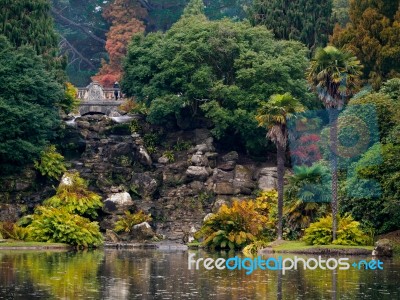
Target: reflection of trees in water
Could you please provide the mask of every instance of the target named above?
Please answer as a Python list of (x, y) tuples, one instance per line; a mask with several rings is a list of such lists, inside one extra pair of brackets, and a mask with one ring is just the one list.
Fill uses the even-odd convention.
[[(250, 275), (246, 275), (244, 270), (206, 270), (202, 267), (198, 270), (188, 270), (188, 254), (194, 252), (166, 252), (150, 250), (134, 250), (126, 251), (105, 249), (105, 251), (73, 252), (0, 252), (0, 295), (19, 295), (19, 299), (80, 299), (84, 298), (105, 299), (148, 299), (179, 298), (220, 300), (251, 299), (355, 299), (360, 297), (374, 299), (386, 299), (382, 292), (391, 292), (392, 299), (398, 298), (398, 285), (396, 276), (399, 266), (398, 262), (391, 266), (385, 265), (385, 270), (359, 270), (353, 269), (341, 271), (321, 270), (303, 270), (301, 266), (297, 271), (287, 271), (284, 276), (281, 271), (268, 271), (256, 270)], [(208, 253), (196, 250), (196, 259), (200, 257), (204, 258), (233, 257), (238, 253)]]
[[(83, 254), (79, 252), (35, 252), (13, 253), (2, 256), (2, 267), (4, 262), (12, 265), (12, 269), (19, 271), (14, 274), (14, 284), (21, 286), (31, 283), (33, 288), (25, 295), (29, 295), (45, 291), (51, 294), (56, 299), (80, 299), (84, 296), (89, 296), (95, 298), (99, 298), (99, 283), (97, 279), (97, 273), (98, 267), (103, 257), (103, 253), (98, 251), (88, 252)], [(3, 278), (3, 267), (2, 269), (1, 278)]]

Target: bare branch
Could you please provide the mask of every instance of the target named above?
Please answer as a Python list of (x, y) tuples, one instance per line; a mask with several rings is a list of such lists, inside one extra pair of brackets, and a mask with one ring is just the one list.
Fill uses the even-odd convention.
[(68, 41), (65, 37), (61, 36), (63, 43), (69, 50), (71, 50), (73, 55), (72, 60), (75, 60), (75, 55), (76, 55), (83, 61), (92, 69), (96, 69), (96, 68), (91, 61), (86, 58), (70, 43)]
[(94, 34), (84, 25), (82, 25), (71, 20), (65, 17), (52, 7), (51, 10), (57, 19), (67, 24), (78, 28), (95, 40), (103, 44), (107, 43), (106, 42), (105, 40), (99, 37)]

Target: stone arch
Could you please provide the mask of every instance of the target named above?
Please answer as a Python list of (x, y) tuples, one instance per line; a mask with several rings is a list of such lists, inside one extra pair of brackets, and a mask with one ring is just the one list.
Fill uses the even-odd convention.
[(92, 105), (94, 106), (84, 105), (86, 106), (81, 106), (79, 110), (81, 116), (92, 113), (107, 115), (107, 111), (108, 111), (106, 107), (102, 106)]

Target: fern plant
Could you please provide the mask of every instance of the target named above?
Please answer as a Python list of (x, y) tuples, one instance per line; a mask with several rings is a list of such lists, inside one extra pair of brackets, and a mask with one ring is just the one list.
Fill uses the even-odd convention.
[(43, 175), (55, 179), (60, 179), (61, 175), (67, 170), (65, 165), (64, 158), (61, 154), (57, 152), (55, 145), (49, 145), (43, 152), (42, 150), (40, 161), (35, 161), (34, 164), (35, 168)]
[(142, 211), (140, 211), (134, 214), (128, 211), (125, 211), (124, 216), (119, 218), (119, 219), (115, 224), (114, 231), (119, 232), (129, 232), (132, 230), (133, 226), (144, 222), (150, 222), (152, 219), (150, 214), (146, 214)]
[(97, 218), (97, 210), (102, 207), (103, 204), (101, 200), (101, 196), (93, 192), (88, 190), (88, 186), (86, 181), (79, 176), (79, 173), (67, 173), (67, 177), (71, 179), (71, 185), (61, 184), (58, 188), (56, 194), (52, 197), (44, 201), (43, 205), (59, 208), (63, 207), (70, 213), (75, 213), (81, 215), (85, 215), (93, 218)]
[(257, 210), (257, 207), (254, 201), (240, 201), (236, 200), (232, 203), (232, 207), (228, 207), (227, 205), (222, 205), (218, 212), (205, 221), (202, 227), (195, 235), (195, 239), (204, 238), (202, 245), (206, 247), (223, 249), (226, 248), (234, 249), (236, 248), (240, 249), (253, 242), (261, 235), (263, 230), (267, 223), (268, 219)]
[(32, 240), (42, 242), (51, 242), (66, 243), (81, 248), (91, 247), (101, 245), (103, 238), (99, 230), (99, 226), (97, 222), (92, 222), (88, 219), (72, 213), (63, 208), (58, 208), (41, 206), (36, 209), (32, 223), (27, 227), (30, 231)]
[(27, 228), (18, 226), (17, 224), (10, 222), (0, 222), (0, 238), (3, 238), (16, 240), (21, 241), (25, 241), (29, 240), (30, 232), (31, 231)]

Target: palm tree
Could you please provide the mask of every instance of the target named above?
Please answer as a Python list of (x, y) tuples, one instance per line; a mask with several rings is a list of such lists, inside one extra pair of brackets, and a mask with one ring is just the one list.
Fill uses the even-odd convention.
[(289, 93), (279, 94), (271, 96), (268, 102), (262, 103), (260, 108), (258, 111), (256, 118), (260, 126), (266, 127), (268, 131), (266, 136), (276, 145), (277, 150), (278, 200), (278, 240), (282, 239), (283, 199), (283, 190), (285, 167), (284, 168), (285, 159), (285, 155), (288, 136), (287, 124), (287, 120), (294, 117), (296, 113), (299, 113), (305, 111), (303, 105)]
[(333, 233), (333, 240), (336, 240), (338, 203), (337, 196), (338, 175), (337, 174), (337, 123), (338, 113), (343, 107), (346, 101), (355, 93), (359, 86), (362, 66), (355, 56), (351, 53), (345, 50), (340, 50), (332, 46), (328, 46), (323, 49), (318, 49), (311, 63), (307, 76), (309, 82), (328, 111), (329, 116), (330, 134), (331, 163), (332, 179), (332, 205), (333, 223), (332, 227)]
[(323, 211), (326, 203), (330, 202), (331, 198), (330, 186), (331, 178), (329, 168), (318, 163), (315, 163), (311, 166), (295, 166), (293, 169), (295, 173), (287, 178), (287, 187), (285, 190), (285, 197), (287, 200), (284, 207), (284, 212), (289, 226), (295, 231), (300, 229), (307, 228), (315, 219), (319, 214), (321, 210)]

